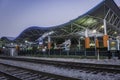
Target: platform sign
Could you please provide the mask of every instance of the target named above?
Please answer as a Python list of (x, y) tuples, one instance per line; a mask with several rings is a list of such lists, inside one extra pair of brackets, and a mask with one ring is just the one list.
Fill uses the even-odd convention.
[(119, 50), (119, 40), (108, 40), (108, 50), (113, 51)]

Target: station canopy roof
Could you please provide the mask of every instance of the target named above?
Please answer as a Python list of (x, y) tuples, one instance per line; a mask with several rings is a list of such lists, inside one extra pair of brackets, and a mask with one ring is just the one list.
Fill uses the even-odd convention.
[[(85, 36), (85, 32), (87, 28), (88, 32), (88, 36), (91, 37), (95, 35), (98, 36), (103, 36), (104, 32), (104, 27), (103, 22), (105, 18), (107, 27), (107, 33), (110, 37), (114, 37), (115, 38), (119, 36), (120, 36), (120, 10), (118, 6), (117, 6), (113, 0), (103, 0), (103, 1), (93, 8), (84, 14), (79, 16), (79, 17), (75, 19), (70, 21), (67, 23), (57, 26), (47, 28), (45, 27), (34, 27), (36, 26), (30, 27), (28, 28), (21, 33), (18, 37), (13, 40), (16, 41), (21, 41), (25, 40), (34, 41), (41, 37), (43, 34), (48, 33), (52, 31), (55, 32), (49, 36), (53, 37), (73, 37), (77, 36), (77, 37), (81, 36)], [(91, 32), (94, 30), (96, 30), (96, 33), (94, 34)]]

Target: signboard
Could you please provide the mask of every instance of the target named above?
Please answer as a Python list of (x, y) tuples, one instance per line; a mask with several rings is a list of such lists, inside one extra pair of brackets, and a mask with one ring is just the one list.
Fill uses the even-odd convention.
[(115, 50), (119, 50), (119, 40), (108, 40), (108, 50), (115, 51)]

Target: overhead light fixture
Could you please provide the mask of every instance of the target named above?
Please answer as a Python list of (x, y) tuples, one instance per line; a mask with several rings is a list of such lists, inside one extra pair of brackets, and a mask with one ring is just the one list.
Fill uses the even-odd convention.
[(117, 34), (116, 30), (114, 33), (115, 34)]
[(82, 36), (79, 38), (83, 39), (85, 37)]
[(25, 39), (25, 43), (28, 43), (27, 39), (26, 41)]
[(104, 25), (102, 25), (101, 28), (104, 28)]
[(2, 48), (5, 49), (4, 45)]
[(93, 30), (93, 33), (96, 33), (96, 30)]

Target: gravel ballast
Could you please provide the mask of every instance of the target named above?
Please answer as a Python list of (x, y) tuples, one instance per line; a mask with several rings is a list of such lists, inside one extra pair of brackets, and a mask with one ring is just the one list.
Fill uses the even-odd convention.
[[(116, 73), (117, 74), (113, 73), (109, 73), (101, 72), (100, 73), (88, 72), (83, 70), (73, 69), (58, 67), (52, 65), (38, 64), (27, 62), (18, 61), (8, 60), (0, 59), (0, 63), (4, 63), (6, 64), (13, 65), (26, 68), (35, 70), (45, 72), (56, 74), (66, 76), (80, 79), (87, 80), (120, 80), (120, 74)], [(52, 58), (52, 59), (57, 60), (72, 61), (70, 60), (74, 61), (78, 61), (77, 62), (81, 60), (73, 59), (64, 59), (56, 58)], [(88, 62), (86, 63), (91, 62), (95, 62), (95, 60), (91, 60), (91, 61), (89, 60), (85, 59), (87, 60), (84, 59), (80, 61), (83, 62)], [(97, 61), (96, 59), (96, 63), (100, 63), (101, 62), (102, 64), (102, 59), (101, 61)], [(39, 58), (42, 59), (47, 59), (49, 60), (50, 59), (51, 61), (51, 58)], [(106, 60), (105, 60), (106, 62), (108, 61)], [(116, 62), (112, 63), (115, 64), (115, 63)], [(30, 58), (29, 56), (28, 58)], [(119, 61), (118, 63), (120, 63)], [(109, 64), (111, 64), (110, 62)]]

